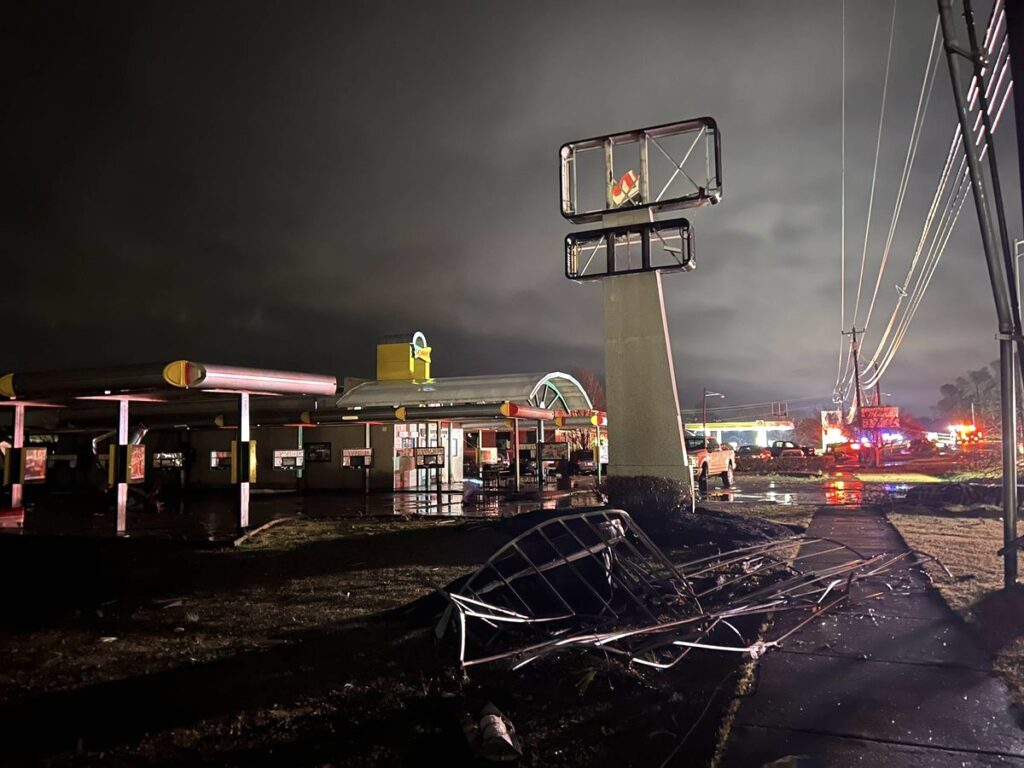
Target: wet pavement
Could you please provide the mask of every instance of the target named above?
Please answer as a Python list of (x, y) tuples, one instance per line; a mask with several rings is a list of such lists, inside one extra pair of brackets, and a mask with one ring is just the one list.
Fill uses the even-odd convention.
[[(885, 764), (889, 766), (1024, 766), (1024, 735), (1005, 686), (991, 671), (990, 660), (962, 623), (920, 573), (907, 571), (866, 580), (855, 587), (855, 598), (848, 610), (828, 615), (803, 630), (778, 651), (766, 655), (758, 664), (754, 694), (740, 703), (722, 766), (759, 766), (788, 755), (808, 755), (819, 765)], [(881, 512), (850, 506), (830, 506), (817, 510), (807, 534), (841, 541), (868, 556), (883, 552), (896, 553), (907, 549), (900, 536)], [(849, 556), (840, 552), (818, 558), (820, 565), (833, 564)], [(801, 548), (801, 557), (823, 545), (810, 543)]]
[(895, 500), (904, 498), (912, 484), (892, 482), (864, 482), (851, 473), (841, 473), (827, 478), (787, 478), (783, 476), (737, 476), (734, 487), (730, 489), (715, 487), (713, 482), (707, 494), (702, 495), (702, 500), (740, 504), (749, 503), (774, 503), (786, 505), (802, 504), (836, 506), (858, 506), (865, 503), (874, 503), (888, 499)]
[[(540, 493), (536, 489), (518, 494), (485, 492), (464, 503), (460, 484), (443, 490), (440, 500), (436, 492), (355, 493), (351, 492), (301, 493), (294, 491), (253, 490), (250, 512), (252, 529), (277, 518), (298, 516), (316, 519), (346, 517), (376, 517), (393, 515), (489, 517), (510, 516), (536, 509), (595, 505), (600, 501), (593, 491), (595, 478), (583, 478), (575, 491), (556, 491), (552, 485)], [(758, 504), (852, 506), (905, 496), (910, 486), (904, 483), (862, 482), (847, 472), (826, 478), (738, 475), (733, 489), (712, 486), (697, 502), (710, 502), (727, 511), (730, 505)], [(127, 517), (128, 536), (205, 542), (229, 540), (236, 535), (236, 510), (233, 495), (228, 491), (209, 491), (165, 499), (160, 509), (136, 503), (130, 505)], [(0, 534), (24, 534), (90, 536), (109, 536), (115, 534), (115, 519), (111, 499), (94, 496), (51, 494), (29, 502), (23, 519), (0, 520)]]
[[(486, 517), (510, 516), (533, 510), (595, 505), (599, 500), (590, 487), (570, 492), (550, 489), (519, 494), (482, 494), (464, 503), (461, 488), (445, 489), (439, 498), (436, 492), (354, 493), (300, 493), (292, 491), (257, 491), (251, 496), (250, 513), (251, 529), (278, 518), (299, 516), (311, 519), (401, 516), (441, 516)], [(160, 509), (133, 503), (127, 513), (127, 536), (137, 538), (156, 538), (203, 542), (228, 541), (236, 536), (237, 513), (233, 495), (227, 492), (212, 491), (165, 499)], [(109, 500), (97, 497), (54, 494), (27, 505), (23, 519), (10, 519), (0, 531), (0, 535), (115, 536), (115, 515)]]

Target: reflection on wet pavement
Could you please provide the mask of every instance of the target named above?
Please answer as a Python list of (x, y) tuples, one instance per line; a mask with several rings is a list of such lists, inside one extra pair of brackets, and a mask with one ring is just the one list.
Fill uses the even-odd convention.
[[(513, 496), (486, 492), (464, 502), (460, 488), (445, 489), (439, 498), (436, 492), (376, 493), (368, 495), (353, 493), (313, 493), (304, 495), (291, 491), (254, 493), (249, 517), (254, 528), (280, 517), (298, 516), (312, 519), (396, 516), (488, 517), (511, 516), (534, 510), (597, 505), (600, 501), (592, 489)], [(783, 505), (805, 505), (853, 506), (906, 496), (908, 484), (864, 482), (839, 472), (835, 477), (816, 479), (755, 476), (737, 476), (734, 488), (713, 488), (700, 497), (700, 501), (733, 504), (773, 503)], [(233, 496), (226, 492), (211, 491), (167, 500), (160, 509), (138, 505), (128, 508), (128, 536), (197, 541), (222, 541), (235, 537), (235, 516)], [(0, 535), (11, 533), (86, 536), (113, 536), (116, 523), (110, 499), (53, 494), (28, 505), (22, 527), (0, 527)]]
[[(592, 491), (524, 495), (517, 498), (496, 494), (479, 494), (471, 501), (463, 502), (461, 490), (444, 491), (440, 497), (435, 493), (317, 494), (304, 495), (294, 492), (266, 492), (253, 494), (250, 510), (251, 527), (255, 528), (277, 518), (295, 516), (313, 519), (407, 516), (497, 517), (510, 516), (538, 509), (553, 509), (595, 505), (600, 502)], [(219, 541), (231, 539), (236, 535), (236, 515), (233, 495), (226, 493), (210, 492), (166, 500), (159, 509), (134, 505), (129, 507), (127, 518), (128, 536), (197, 541)], [(115, 531), (115, 516), (109, 500), (97, 497), (60, 495), (55, 494), (26, 505), (23, 525), (4, 528), (0, 534), (31, 534), (85, 536), (113, 536)]]
[(866, 503), (876, 503), (887, 498), (894, 499), (904, 498), (910, 485), (902, 483), (868, 483), (841, 475), (809, 482), (804, 478), (799, 478), (797, 482), (787, 483), (785, 478), (771, 479), (762, 477), (736, 478), (736, 485), (729, 489), (712, 489), (698, 498), (705, 501), (741, 503), (773, 503), (787, 505), (802, 504), (836, 506), (854, 506)]

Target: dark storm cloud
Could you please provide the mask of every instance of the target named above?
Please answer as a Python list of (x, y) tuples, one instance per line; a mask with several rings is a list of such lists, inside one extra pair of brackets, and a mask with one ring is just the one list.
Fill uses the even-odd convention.
[[(436, 371), (441, 375), (602, 365), (601, 288), (563, 280), (560, 247), (568, 225), (557, 213), (557, 147), (569, 139), (710, 114), (723, 129), (725, 198), (721, 206), (692, 213), (698, 244), (698, 271), (664, 278), (682, 402), (690, 403), (704, 384), (727, 391), (731, 402), (812, 396), (831, 392), (838, 350), (839, 136), (839, 0), (790, 2), (652, 3), (144, 3), (25, 8), (5, 28), (0, 256), (4, 259), (0, 369), (158, 359), (183, 355), (356, 375), (372, 373), (374, 341), (383, 333), (422, 327), (436, 349)], [(943, 381), (993, 358), (991, 301), (969, 206), (892, 372), (897, 397), (923, 410)], [(852, 306), (866, 215), (890, 3), (849, 3), (847, 282)], [(872, 289), (934, 21), (932, 2), (901, 2), (865, 289)], [(940, 68), (911, 191), (875, 315), (885, 320), (916, 239), (955, 123), (946, 71)]]

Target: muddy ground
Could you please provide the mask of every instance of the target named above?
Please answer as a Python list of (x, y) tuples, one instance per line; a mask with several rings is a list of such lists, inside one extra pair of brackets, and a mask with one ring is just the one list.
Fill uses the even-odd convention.
[[(640, 672), (589, 654), (562, 655), (513, 672), (498, 667), (481, 668), (466, 679), (454, 670), (455, 649), (435, 640), (432, 629), (444, 603), (432, 590), (472, 570), (504, 542), (533, 523), (530, 515), (505, 520), (399, 519), (294, 522), (276, 526), (236, 549), (202, 549), (161, 541), (0, 537), (0, 571), (8, 588), (0, 624), (0, 713), (8, 733), (0, 760), (3, 764), (80, 765), (369, 765), (476, 764), (459, 727), (459, 718), (490, 700), (517, 726), (525, 744), (524, 764), (549, 766), (624, 765), (706, 764), (715, 750), (719, 722), (732, 696), (741, 665), (734, 657), (709, 654), (667, 672)], [(672, 558), (687, 558), (782, 529), (748, 527), (712, 515), (665, 549)]]

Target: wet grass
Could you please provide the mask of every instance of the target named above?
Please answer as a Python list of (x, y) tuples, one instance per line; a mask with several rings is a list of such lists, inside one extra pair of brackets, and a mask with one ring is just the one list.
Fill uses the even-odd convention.
[(746, 517), (760, 518), (784, 525), (805, 528), (819, 505), (813, 504), (786, 504), (767, 502), (738, 503), (717, 502), (710, 500), (699, 503), (701, 507), (722, 511)]
[(1003, 591), (1003, 560), (995, 554), (1003, 543), (1002, 521), (977, 517), (956, 517), (946, 513), (941, 515), (913, 514), (890, 514), (889, 518), (910, 546), (937, 557), (954, 574), (951, 580), (935, 564), (925, 566), (934, 585), (952, 608), (977, 630), (978, 639), (994, 654), (994, 667), (1006, 681), (1016, 703), (1024, 705), (1024, 589)]

